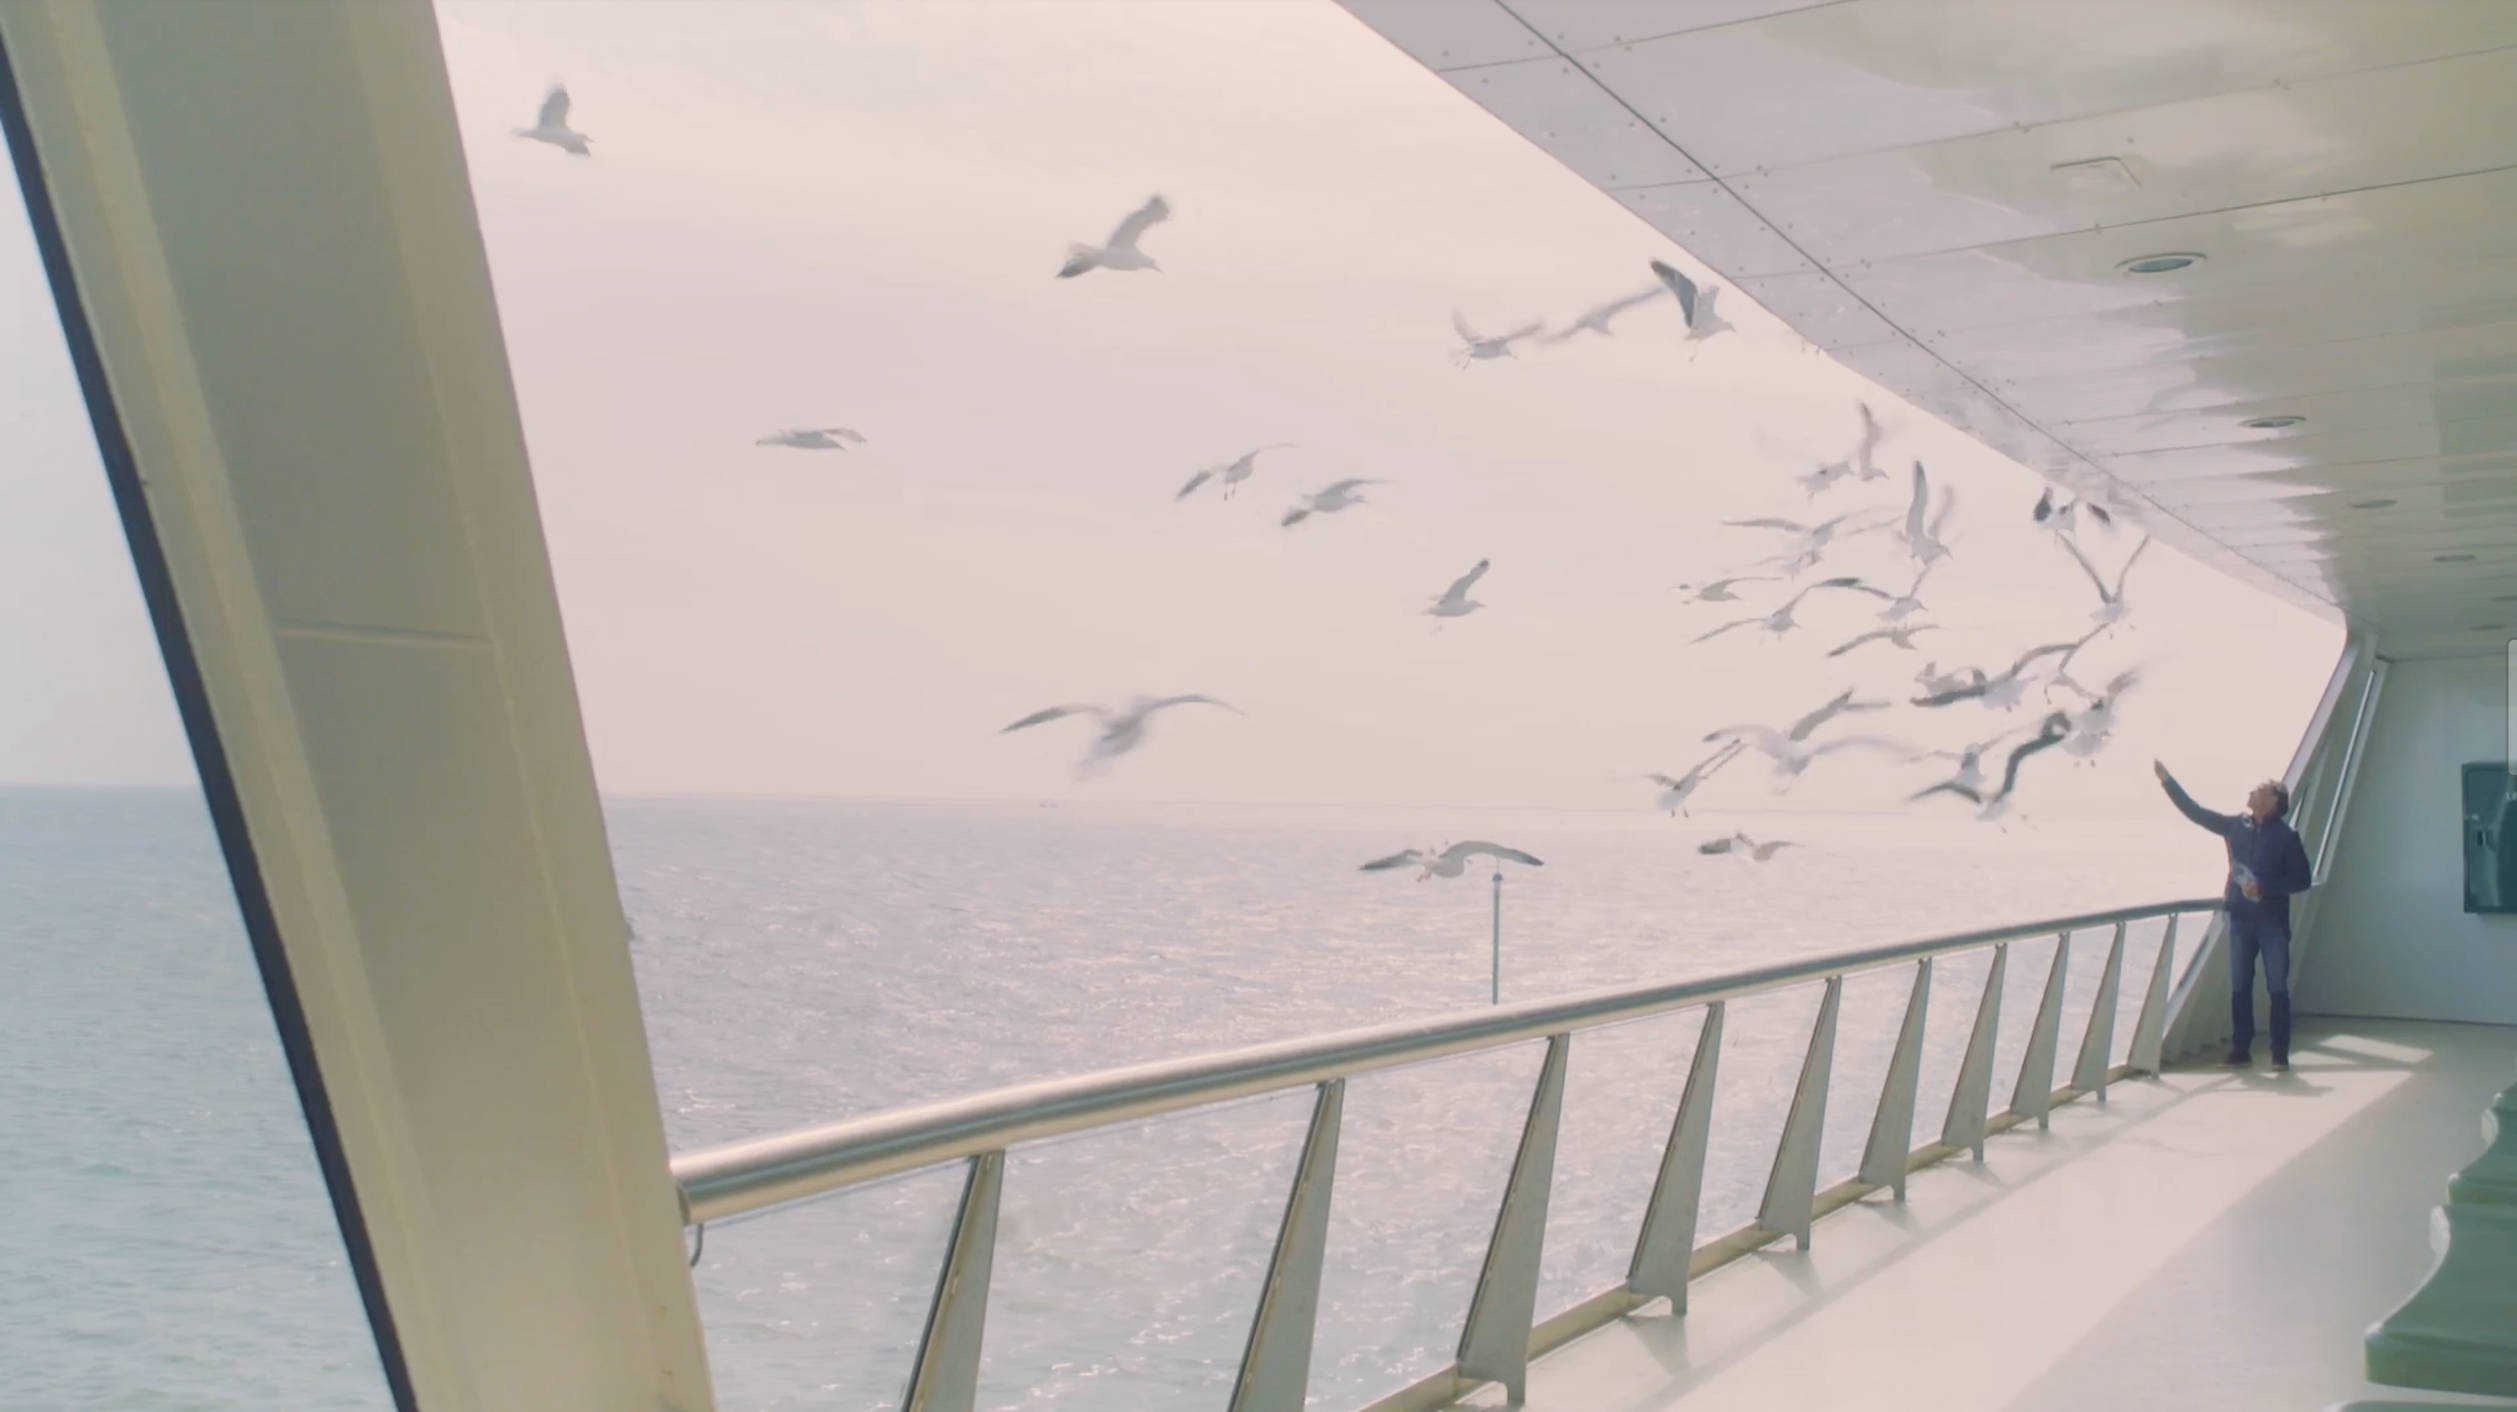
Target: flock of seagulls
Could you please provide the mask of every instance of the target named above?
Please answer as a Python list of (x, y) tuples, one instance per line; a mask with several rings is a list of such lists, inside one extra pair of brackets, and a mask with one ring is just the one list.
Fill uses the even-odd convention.
[[(2105, 748), (2124, 697), (2139, 684), (2138, 669), (2121, 672), (2094, 691), (2068, 674), (2074, 657), (2127, 616), (2126, 581), (2149, 542), (2145, 535), (2107, 578), (2078, 539), (2084, 523), (2111, 536), (2117, 516), (2094, 499), (2061, 500), (2049, 488), (2026, 517), (2034, 531), (2052, 535), (2086, 576), (2096, 592), (2095, 627), (2074, 638), (2028, 647), (1999, 672), (1927, 662), (1915, 675), (1907, 710), (2016, 710), (2032, 685), (2073, 695), (2078, 704), (2048, 711), (1992, 772), (1995, 751), (2021, 731), (2008, 728), (1953, 752), (1921, 750), (1884, 733), (1820, 734), (1845, 717), (1893, 710), (1888, 699), (1859, 699), (1851, 687), (1783, 726), (1731, 724), (1703, 737), (1715, 750), (1680, 775), (1648, 773), (1654, 809), (1678, 817), (1711, 778), (1751, 751), (1768, 759), (1784, 790), (1822, 758), (1859, 750), (1904, 764), (1946, 759), (1955, 770), (1909, 795), (1915, 805), (1945, 797), (1967, 802), (1987, 821), (2007, 815), (2031, 759), (2053, 749), (2086, 762)], [(1922, 590), (1936, 567), (1954, 557), (1955, 488), (1934, 495), (1926, 467), (1915, 460), (1903, 504), (1856, 507), (1825, 516), (1767, 515), (1724, 524), (1784, 536), (1782, 549), (1735, 572), (1678, 587), (1690, 604), (1750, 604), (1773, 593), (1761, 610), (1714, 625), (1689, 640), (1699, 645), (1747, 627), (1779, 640), (1798, 628), (1797, 610), (1816, 593), (1874, 598), (1878, 623), (1825, 652), (1841, 660), (1873, 644), (1916, 653), (1916, 638), (1941, 626), (1914, 620), (1927, 611)], [(1552, 330), (1537, 320), (1486, 335), (1453, 310), (1454, 360), (1460, 368), (1516, 357), (1521, 344), (1559, 345), (1586, 335), (1609, 338), (1647, 306), (1669, 298), (1690, 351), (1734, 327), (1717, 311), (1721, 288), (1653, 259), (1650, 285), (1604, 300)], [(1088, 777), (1144, 744), (1152, 716), (1176, 706), (1203, 705), (1243, 714), (1217, 697), (1194, 694), (1134, 698), (1124, 705), (1066, 704), (1043, 708), (1001, 728), (1006, 735), (1078, 715), (1096, 726), (1077, 773)], [(1124, 216), (1100, 245), (1072, 243), (1054, 277), (1069, 281), (1095, 271), (1160, 271), (1143, 242), (1174, 210), (1158, 193)], [(1845, 486), (1892, 480), (1879, 458), (1886, 433), (1868, 404), (1856, 403), (1857, 433), (1845, 454), (1792, 476), (1811, 504)], [(1391, 854), (1360, 865), (1366, 873), (1415, 868), (1419, 879), (1461, 877), (1472, 858), (1535, 867), (1542, 860), (1520, 849), (1475, 840)], [(1798, 584), (1846, 542), (1881, 533), (1897, 543), (1914, 576), (1901, 593), (1841, 572)], [(519, 137), (588, 158), (593, 138), (571, 126), (570, 93), (554, 84)], [(1253, 478), (1261, 456), (1292, 445), (1274, 441), (1193, 473), (1172, 497), (1183, 502), (1211, 485), (1228, 501)], [(1362, 504), (1374, 478), (1353, 476), (1300, 496), (1280, 517), (1282, 529)], [(867, 444), (851, 427), (784, 428), (757, 439), (760, 446), (823, 452)], [(1471, 596), (1492, 566), (1482, 557), (1422, 610), (1437, 621), (1464, 618), (1487, 606)], [(1699, 842), (1698, 853), (1765, 863), (1796, 843), (1733, 833)]]

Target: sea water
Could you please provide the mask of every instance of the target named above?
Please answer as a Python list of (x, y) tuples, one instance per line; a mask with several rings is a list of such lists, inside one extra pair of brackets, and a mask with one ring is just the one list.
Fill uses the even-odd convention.
[[(1533, 852), (1546, 866), (1506, 869), (1500, 983), (1505, 1001), (1700, 975), (1874, 943), (2193, 894), (2217, 867), (2186, 829), (1918, 824), (1918, 817), (1726, 817), (1268, 807), (639, 799), (612, 801), (609, 820), (668, 1137), (677, 1151), (1040, 1077), (1486, 1005), (1491, 983), (1493, 882), (1483, 865), (1454, 880), (1356, 871), (1365, 858), (1475, 835)], [(0, 789), (0, 1054), (12, 1140), (0, 1146), (0, 1359), (11, 1409), (383, 1408), (382, 1382), (198, 794)], [(1130, 1409), (1224, 1405), (1310, 1110), (1307, 1090), (1017, 1149), (1007, 1167), (980, 1401), (982, 1408)], [(1543, 1047), (1536, 1044), (1357, 1077), (1348, 1087), (1313, 1376), (1314, 1407), (1345, 1410), (1450, 1360)], [(695, 1274), (721, 1406), (733, 1411), (897, 1407), (960, 1184), (948, 1168), (709, 1229)], [(1702, 1019), (1694, 1010), (1575, 1037), (1542, 1276), (1542, 1314), (1618, 1284)], [(1732, 1004), (1700, 1227), (1707, 1237), (1750, 1220), (1815, 1013), (1817, 984)], [(1907, 966), (1847, 981), (1820, 1182), (1851, 1174), (1913, 973)], [(1978, 954), (1936, 968), (1915, 1139), (1935, 1135), (1989, 961)], [(2056, 944), (2043, 938), (2012, 947), (1994, 1106), (2004, 1102)], [(2109, 936), (2074, 939), (2060, 1068), (2067, 1073)], [(1766, 865), (1695, 853), (1695, 843), (1736, 829), (1802, 841)], [(2136, 1005), (2157, 950), (2157, 923), (2132, 928), (2122, 994)]]

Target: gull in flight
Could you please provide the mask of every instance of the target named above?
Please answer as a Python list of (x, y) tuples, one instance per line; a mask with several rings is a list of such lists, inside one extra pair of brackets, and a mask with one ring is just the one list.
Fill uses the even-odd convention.
[(1233, 461), (1199, 469), (1177, 492), (1175, 499), (1184, 499), (1212, 479), (1220, 478), (1223, 498), (1231, 499), (1239, 485), (1253, 474), (1256, 458), (1267, 450), (1289, 448), (1291, 443), (1271, 443), (1252, 450)]
[(1814, 524), (1807, 524), (1780, 517), (1764, 517), (1724, 522), (1728, 526), (1770, 529), (1798, 536), (1801, 542), (1795, 551), (1772, 558), (1767, 564), (1784, 567), (1787, 573), (1798, 573), (1814, 564), (1842, 527), (1856, 512), (1847, 512)]
[(1068, 279), (1097, 268), (1119, 271), (1159, 270), (1159, 266), (1138, 248), (1138, 242), (1149, 227), (1168, 218), (1172, 211), (1162, 196), (1156, 194), (1120, 221), (1103, 247), (1095, 247), (1081, 243), (1070, 243), (1067, 259), (1057, 273), (1057, 278)]
[(2010, 709), (2023, 698), (2025, 685), (2024, 675), (2030, 666), (2042, 658), (2059, 654), (2060, 659), (2055, 665), (2058, 672), (2065, 668), (2073, 656), (2095, 638), (2102, 627), (2072, 642), (2043, 645), (2029, 649), (2002, 673), (1987, 678), (1980, 670), (1971, 669), (1973, 680), (1967, 684), (1932, 692), (1913, 700), (1912, 704), (1924, 707), (1946, 706), (1962, 700), (1975, 699), (1992, 709)]
[(863, 445), (866, 439), (854, 430), (842, 427), (784, 429), (758, 439), (757, 445), (813, 450), (846, 450), (849, 443)]
[(1938, 513), (1926, 525), (1926, 514), (1931, 501), (1927, 473), (1921, 461), (1917, 460), (1913, 463), (1912, 492), (1900, 534), (1908, 550), (1921, 565), (1928, 566), (1949, 553), (1942, 536), (1954, 511), (1957, 497), (1954, 487), (1943, 488)]
[(1540, 341), (1550, 345), (1565, 342), (1586, 331), (1613, 337), (1612, 321), (1625, 311), (1660, 297), (1664, 290), (1655, 287), (1610, 301), (1589, 310), (1558, 331), (1542, 336)]
[(1822, 464), (1797, 478), (1797, 482), (1804, 488), (1810, 498), (1814, 499), (1832, 485), (1854, 475), (1854, 468), (1850, 463), (1838, 461)]
[(1882, 433), (1874, 414), (1865, 401), (1857, 401), (1856, 408), (1861, 427), (1856, 446), (1850, 460), (1851, 469), (1864, 481), (1887, 478), (1889, 473), (1876, 464), (1875, 453), (1882, 438)]
[(578, 156), (590, 156), (590, 137), (569, 127), (567, 123), (571, 100), (564, 85), (554, 84), (545, 97), (532, 127), (515, 129), (515, 136), (548, 143)]
[(2060, 541), (2088, 576), (2099, 595), (2100, 604), (2091, 616), (2101, 624), (2111, 624), (2121, 619), (2125, 613), (2124, 584), (2131, 568), (2151, 541), (2146, 535), (2128, 557), (2117, 574), (2111, 589), (2076, 543), (2068, 537), (2059, 537)]
[(1741, 601), (1732, 588), (1739, 583), (1777, 581), (1777, 576), (1756, 576), (1752, 575), (1723, 578), (1700, 585), (1682, 584), (1676, 586), (1675, 591), (1689, 592), (1693, 602), (1726, 602)]
[(1743, 832), (1736, 832), (1729, 836), (1708, 841), (1697, 846), (1699, 853), (1706, 855), (1727, 855), (1748, 858), (1759, 864), (1769, 861), (1781, 849), (1798, 845), (1786, 839), (1760, 842)]
[(2060, 671), (2052, 684), (2065, 686), (2081, 695), (2088, 702), (2083, 709), (2067, 714), (2069, 734), (2062, 744), (2065, 753), (2083, 760), (2091, 759), (2108, 744), (2117, 707), (2122, 697), (2139, 683), (2138, 669), (2129, 669), (2112, 678), (2102, 691), (2092, 691)]
[(1734, 739), (1679, 777), (1655, 773), (1645, 777), (1661, 788), (1653, 806), (1674, 816), (1685, 812), (1686, 801), (1704, 781), (1738, 755), (1745, 747), (1744, 743)]
[(1505, 334), (1490, 338), (1479, 335), (1466, 321), (1463, 314), (1455, 309), (1453, 315), (1453, 326), (1464, 345), (1458, 356), (1460, 367), (1464, 368), (1474, 361), (1517, 356), (1511, 352), (1511, 344), (1537, 336), (1544, 325), (1533, 322)]
[(2112, 515), (2098, 502), (2085, 499), (2057, 504), (2053, 491), (2049, 486), (2042, 494), (2032, 512), (2035, 523), (2059, 532), (2069, 530), (2074, 526), (2076, 514), (2083, 509), (2103, 526), (2112, 528)]
[(1911, 639), (1919, 632), (1937, 630), (1936, 625), (1917, 624), (1886, 627), (1865, 632), (1826, 653), (1830, 657), (1843, 656), (1870, 642), (1884, 640), (1903, 650), (1918, 650)]
[(1470, 589), (1490, 570), (1490, 560), (1482, 559), (1456, 580), (1425, 612), (1439, 618), (1463, 617), (1486, 605), (1469, 598)]
[(1457, 877), (1462, 875), (1470, 858), (1485, 856), (1495, 859), (1498, 871), (1502, 862), (1512, 862), (1534, 867), (1543, 865), (1542, 860), (1525, 852), (1489, 842), (1470, 840), (1435, 849), (1412, 849), (1370, 861), (1360, 866), (1360, 871), (1382, 871), (1411, 866), (1419, 867), (1419, 882), (1435, 877)]
[(1926, 696), (1937, 696), (1970, 687), (1981, 688), (1989, 681), (1980, 668), (1969, 667), (1957, 672), (1938, 673), (1936, 661), (1927, 662), (1915, 679)]
[(1904, 594), (1891, 597), (1883, 592), (1880, 596), (1889, 600), (1878, 616), (1883, 620), (1894, 622), (1900, 621), (1925, 607), (1918, 595), (1923, 583), (1939, 560), (1934, 560), (1918, 568), (1914, 582)]
[(1850, 688), (1825, 705), (1799, 719), (1786, 732), (1755, 724), (1724, 727), (1706, 735), (1706, 741), (1742, 741), (1774, 759), (1778, 776), (1797, 777), (1819, 755), (1849, 748), (1885, 749), (1910, 758), (1915, 752), (1902, 743), (1878, 737), (1843, 737), (1813, 744), (1808, 738), (1814, 730), (1841, 713), (1885, 709), (1887, 702), (1855, 702)]
[(1145, 738), (1148, 720), (1156, 711), (1183, 704), (1208, 704), (1246, 715), (1224, 701), (1197, 693), (1158, 698), (1136, 697), (1126, 708), (1116, 709), (1091, 703), (1058, 705), (1032, 713), (1001, 729), (1001, 735), (1074, 715), (1091, 716), (1101, 729), (1078, 768), (1079, 775), (1088, 774), (1138, 747)]
[(1990, 821), (2005, 814), (2014, 792), (2021, 766), (2026, 758), (2063, 742), (2071, 732), (2067, 714), (2058, 711), (2048, 715), (2041, 724), (2037, 735), (2014, 749), (2009, 755), (1999, 790), (1987, 795), (1980, 785), (1970, 789), (1953, 780), (1925, 789), (1912, 798), (1919, 799), (1934, 793), (1946, 792), (1965, 798), (1979, 806), (1978, 819)]
[(1839, 577), (1820, 581), (1805, 587), (1769, 613), (1730, 621), (1691, 639), (1691, 643), (1702, 643), (1736, 628), (1761, 625), (1767, 632), (1779, 635), (1797, 626), (1794, 614), (1797, 605), (1810, 594), (1821, 589), (1855, 590), (1876, 592), (1853, 577)]
[(1986, 781), (1982, 768), (1982, 757), (1994, 746), (2014, 732), (2004, 731), (1986, 739), (1969, 744), (1958, 752), (1934, 751), (1936, 757), (1954, 759), (1957, 763), (1957, 771), (1948, 779), (1909, 796), (1909, 802), (1922, 799), (1931, 794), (1944, 791), (1976, 797), (1984, 792)]
[(1364, 499), (1357, 491), (1358, 487), (1382, 482), (1369, 478), (1350, 478), (1337, 481), (1306, 497), (1285, 513), (1280, 522), (1282, 526), (1289, 527), (1314, 514), (1335, 513), (1356, 504), (1364, 503)]
[(1721, 289), (1717, 286), (1699, 286), (1684, 273), (1663, 261), (1653, 260), (1650, 264), (1651, 272), (1678, 300), (1686, 327), (1686, 337), (1692, 341), (1704, 340), (1734, 328), (1715, 311), (1715, 300)]

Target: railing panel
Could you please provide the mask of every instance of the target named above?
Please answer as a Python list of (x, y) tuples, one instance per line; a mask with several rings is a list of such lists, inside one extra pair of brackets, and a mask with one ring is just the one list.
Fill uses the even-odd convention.
[(971, 1157), (955, 1224), (930, 1307), (903, 1406), (904, 1412), (974, 1412), (996, 1246), (1005, 1157), (1000, 1151)]
[(1338, 1311), (1315, 1335), (1310, 1384), (1321, 1408), (1355, 1408), (1452, 1365), (1544, 1055), (1543, 1043), (1526, 1044), (1349, 1080), (1344, 1102), (1337, 1195), (1331, 1211), (1321, 1307)]
[(1898, 1046), (1916, 967), (1907, 965), (1845, 977), (1838, 1020), (1833, 1081), (1830, 1089), (1816, 1175), (1819, 1191), (1856, 1175), (1868, 1150), (1869, 1135), (1882, 1093), (1882, 1079)]
[(1914, 1148), (1913, 1132), (1916, 1094), (1922, 1046), (1927, 1027), (1933, 962), (1928, 958), (1918, 963), (1908, 993), (1893, 1050), (1884, 1067), (1878, 1098), (1857, 1177), (1874, 1186), (1889, 1186), (1898, 1202), (1905, 1199), (1908, 1160)]
[(2040, 1129), (2046, 1126), (2055, 1080), (2064, 992), (2070, 969), (2071, 936), (2067, 932), (2057, 938), (2048, 966), (2007, 1110), (2023, 1117), (2037, 1118)]
[(1579, 1037), (1577, 1061), (1569, 1069), (1558, 1151), (1558, 1178), (1550, 1204), (1537, 1307), (1543, 1315), (1566, 1309), (1628, 1279), (1635, 1245), (1661, 1166), (1667, 1139), (1700, 1042), (1705, 1012), (1686, 1011), (1641, 1022), (1586, 1032)]
[(1692, 1254), (1698, 1242), (1702, 1194), (1726, 1018), (1726, 1004), (1716, 1002), (1705, 1013), (1644, 1214), (1628, 1271), (1627, 1290), (1640, 1297), (1669, 1298), (1674, 1313), (1686, 1313)]
[(1942, 1130), (1942, 1143), (1968, 1149), (1978, 1161), (1982, 1160), (1991, 1110), (1993, 1077), (1996, 1069), (2003, 1015), (2009, 1003), (2010, 946), (1997, 946), (1982, 985)]
[(1524, 1400), (1529, 1337), (1536, 1320), (1535, 1300), (1549, 1200), (1555, 1178), (1555, 1160), (1570, 1044), (1568, 1034), (1550, 1038), (1465, 1324), (1456, 1361), (1462, 1378), (1501, 1383), (1515, 1405)]
[(1831, 1085), (1843, 982), (1840, 977), (1826, 981), (1759, 1209), (1758, 1225), (1765, 1230), (1793, 1236), (1798, 1250), (1809, 1249), (1819, 1148)]
[(1345, 1081), (1337, 1078), (1320, 1085), (1314, 1109), (1229, 1405), (1230, 1412), (1302, 1412), (1307, 1398), (1329, 1214), (1332, 1206)]
[(2010, 1109), (2018, 1075), (2033, 1039), (2035, 1018), (2039, 1011), (2058, 942), (2055, 933), (2015, 941), (2009, 948), (2003, 1015), (1997, 1044), (1992, 1093), (1992, 1111), (1997, 1115)]
[(2110, 1062), (2115, 1066), (2133, 1065), (2140, 1023), (2161, 957), (2160, 943), (2173, 919), (2161, 918), (2133, 922), (2128, 925), (2123, 977), (2119, 993), (2117, 1022)]
[(2097, 990), (2082, 1033), (2070, 1084), (2081, 1091), (2093, 1093), (2103, 1103), (2114, 1045), (2115, 1022), (2124, 967), (2128, 929), (2120, 923), (2112, 931), (2098, 974)]
[(1936, 958), (1917, 1093), (1914, 1139), (1918, 1145), (1940, 1140), (1993, 960), (1993, 948), (1983, 950)]
[(1736, 1230), (1753, 1222), (1767, 1184), (1810, 1039), (1812, 1021), (1825, 989), (1821, 981), (1733, 1001), (1727, 1004), (1720, 1077), (1712, 1107), (1711, 1134), (1699, 1220), (1699, 1240)]
[(2151, 952), (2151, 969), (2143, 987), (2143, 995), (2125, 1062), (2138, 1071), (2156, 1075), (2162, 1068), (2162, 1048), (2171, 995), (2180, 967), (2177, 939), (2185, 918), (2176, 915), (2166, 921), (2155, 950)]

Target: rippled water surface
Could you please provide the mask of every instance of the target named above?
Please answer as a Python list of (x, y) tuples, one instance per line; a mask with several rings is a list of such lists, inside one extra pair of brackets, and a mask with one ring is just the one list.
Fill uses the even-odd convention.
[[(678, 1150), (1031, 1078), (1485, 1004), (1490, 980), (1490, 881), (1356, 873), (1360, 859), (1472, 832), (1545, 857), (1504, 884), (1502, 988), (1506, 1000), (1712, 972), (1857, 945), (2189, 894), (2213, 878), (2213, 860), (2181, 829), (1921, 830), (1909, 819), (1424, 814), (1276, 808), (619, 800), (611, 821), (667, 1126)], [(198, 797), (173, 793), (0, 791), (0, 1049), (16, 1136), (1, 1147), (0, 1364), (12, 1370), (11, 1408), (372, 1408), (387, 1400)], [(1007, 1174), (980, 1405), (992, 1408), (1222, 1407), (1309, 1111), (1304, 1092), (1017, 1150)], [(1541, 1052), (1533, 1045), (1357, 1078), (1348, 1095), (1314, 1378), (1315, 1407), (1347, 1409), (1448, 1361)], [(959, 1185), (947, 1170), (712, 1229), (697, 1276), (722, 1405), (733, 1411), (895, 1407)], [(1554, 1310), (1617, 1283), (1701, 1021), (1693, 1011), (1576, 1039), (1539, 1303)], [(1702, 1230), (1715, 1233), (1749, 1219), (1819, 996), (1815, 985), (1731, 1007)], [(1851, 1173), (1912, 973), (1903, 969), (1848, 981), (1821, 1182)], [(1987, 962), (1960, 957), (1936, 974), (1917, 1133), (1935, 1131)], [(2054, 942), (2013, 947), (1996, 1103), (2005, 1098)], [(1738, 825), (1807, 842), (1763, 867), (1696, 856), (1692, 843)], [(2093, 998), (2105, 935), (2085, 933), (2071, 955), (2063, 1065)], [(2134, 928), (2123, 985), (2137, 997), (2156, 947), (2156, 926)]]

